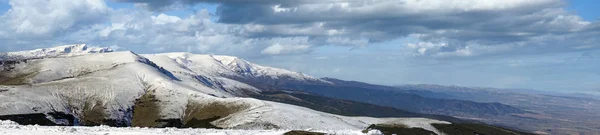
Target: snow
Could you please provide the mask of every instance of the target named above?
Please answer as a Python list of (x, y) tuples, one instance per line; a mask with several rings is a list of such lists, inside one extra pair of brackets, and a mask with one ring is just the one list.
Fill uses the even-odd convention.
[(268, 102), (272, 107), (271, 111), (265, 112), (264, 117), (260, 118), (259, 121), (268, 121), (277, 125), (281, 125), (281, 128), (286, 129), (305, 129), (310, 128), (324, 130), (331, 130), (352, 129), (356, 130), (365, 129), (372, 124), (400, 124), (408, 126), (410, 128), (415, 127), (422, 128), (440, 134), (442, 133), (438, 131), (430, 124), (436, 123), (441, 124), (452, 124), (448, 122), (424, 118), (382, 118), (360, 117), (352, 117), (335, 115), (316, 111), (307, 108), (294, 106), (292, 105), (274, 102)]
[[(132, 52), (93, 53), (102, 51), (82, 45), (73, 45), (46, 49), (42, 49), (12, 53), (31, 58), (41, 56), (45, 59), (32, 59), (27, 62), (16, 64), (9, 74), (28, 74), (24, 80), (27, 84), (23, 85), (0, 86), (6, 92), (0, 92), (0, 115), (39, 113), (49, 112), (56, 110), (72, 113), (64, 98), (72, 98), (83, 100), (88, 97), (100, 98), (112, 118), (122, 118), (124, 114), (118, 110), (133, 106), (134, 101), (150, 89), (153, 89), (161, 107), (161, 116), (165, 119), (178, 119), (183, 115), (186, 105), (191, 101), (204, 105), (219, 104), (225, 107), (237, 108), (230, 114), (211, 123), (220, 127), (231, 129), (252, 129), (247, 131), (234, 130), (168, 129), (170, 134), (206, 133), (223, 134), (258, 134), (283, 133), (279, 131), (265, 131), (265, 125), (274, 125), (284, 130), (303, 129), (310, 129), (335, 133), (340, 132), (352, 134), (357, 133), (372, 124), (388, 123), (393, 124), (402, 124), (411, 127), (419, 127), (439, 133), (430, 123), (450, 124), (448, 122), (422, 118), (386, 118), (348, 117), (325, 113), (303, 107), (249, 98), (241, 98), (246, 92), (260, 92), (260, 90), (242, 82), (226, 78), (225, 76), (254, 77), (270, 77), (274, 78), (285, 76), (300, 80), (320, 80), (303, 74), (286, 70), (257, 65), (238, 58), (229, 56), (201, 55), (185, 53), (175, 53), (138, 55)], [(162, 129), (117, 128), (99, 127), (64, 127), (58, 129), (54, 127), (18, 126), (18, 129), (4, 127), (15, 127), (14, 123), (2, 123), (0, 134), (22, 134), (43, 132), (72, 134), (165, 134)], [(116, 132), (109, 132), (102, 130), (107, 128)]]
[[(87, 127), (73, 127), (51, 126), (23, 126), (10, 121), (0, 121), (0, 134), (5, 135), (21, 135), (26, 134), (35, 135), (39, 134), (50, 135), (122, 135), (282, 135), (291, 130), (240, 130), (226, 129), (222, 130), (216, 129), (187, 129), (165, 128), (137, 128), (133, 127), (125, 128), (109, 127), (105, 126)], [(369, 131), (367, 134), (363, 133), (359, 130), (331, 130), (329, 131), (316, 131), (330, 134), (349, 135), (379, 135), (382, 133), (375, 130)]]
[(231, 97), (242, 96), (244, 92), (257, 93), (255, 92), (261, 91), (250, 85), (223, 77), (219, 74), (229, 71), (219, 64), (214, 64), (218, 61), (209, 60), (213, 58), (207, 57), (200, 57), (185, 53), (179, 53), (180, 57), (174, 59), (163, 55), (142, 55), (145, 57), (165, 69), (172, 72), (175, 76), (181, 80), (179, 83), (193, 88), (198, 87), (210, 87), (210, 90), (203, 91), (203, 93), (214, 95), (218, 97)]
[(39, 58), (45, 57), (68, 56), (73, 56), (89, 54), (96, 53), (100, 53), (113, 52), (113, 50), (107, 47), (90, 47), (85, 44), (75, 44), (73, 45), (67, 45), (59, 46), (51, 48), (39, 49), (27, 51), (14, 52), (10, 52), (2, 54), (0, 54), (0, 60), (7, 59), (24, 59)]
[[(154, 61), (156, 59), (163, 59), (165, 57), (169, 58), (178, 63), (180, 67), (185, 68), (191, 71), (207, 75), (221, 76), (222, 75), (244, 77), (251, 77), (255, 78), (262, 77), (267, 77), (271, 78), (276, 79), (280, 77), (289, 77), (297, 80), (304, 81), (317, 81), (325, 83), (330, 83), (330, 82), (313, 77), (304, 74), (283, 69), (276, 68), (258, 65), (236, 57), (231, 56), (215, 55), (189, 54), (191, 53), (166, 53), (162, 54), (149, 54), (144, 56)], [(156, 58), (162, 56), (163, 58)]]

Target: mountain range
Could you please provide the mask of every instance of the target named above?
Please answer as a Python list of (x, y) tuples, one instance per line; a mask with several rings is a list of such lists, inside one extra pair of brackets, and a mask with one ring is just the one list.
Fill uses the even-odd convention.
[[(249, 129), (342, 129), (363, 130), (374, 125), (400, 125), (404, 128), (418, 128), (435, 134), (460, 133), (449, 128), (474, 133), (490, 133), (527, 134), (519, 131), (552, 133), (556, 131), (546, 131), (544, 125), (530, 126), (520, 126), (500, 119), (509, 118), (526, 118), (539, 119), (546, 110), (540, 107), (551, 103), (527, 104), (505, 100), (519, 100), (513, 96), (517, 95), (534, 100), (536, 95), (516, 94), (489, 98), (491, 91), (470, 90), (466, 91), (455, 91), (459, 88), (433, 87), (426, 85), (387, 86), (329, 78), (317, 78), (304, 74), (283, 69), (258, 65), (236, 57), (230, 56), (183, 53), (139, 54), (129, 51), (114, 52), (111, 48), (93, 47), (81, 44), (26, 51), (0, 53), (0, 119), (12, 120), (22, 124), (59, 125), (76, 125), (91, 126), (96, 125), (158, 127), (185, 127), (208, 128)], [(580, 104), (589, 100), (578, 98), (568, 100), (574, 104)], [(597, 102), (592, 101), (589, 106), (597, 107)], [(537, 100), (544, 101), (552, 96), (546, 96)], [(488, 126), (489, 123), (500, 127)], [(533, 122), (545, 122), (541, 120)]]

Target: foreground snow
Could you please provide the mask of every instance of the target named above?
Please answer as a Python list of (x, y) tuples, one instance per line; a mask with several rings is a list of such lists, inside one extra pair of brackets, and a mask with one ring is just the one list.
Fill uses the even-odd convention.
[[(0, 121), (0, 134), (5, 135), (21, 135), (25, 134), (30, 135), (38, 135), (42, 134), (47, 135), (282, 135), (290, 130), (230, 130), (208, 129), (187, 129), (165, 128), (120, 128), (103, 126), (93, 127), (72, 127), (50, 126), (29, 126), (19, 125), (11, 121)], [(380, 135), (381, 133), (375, 130), (366, 134), (358, 130), (331, 130), (327, 131), (312, 131), (314, 132), (318, 132), (341, 135)]]

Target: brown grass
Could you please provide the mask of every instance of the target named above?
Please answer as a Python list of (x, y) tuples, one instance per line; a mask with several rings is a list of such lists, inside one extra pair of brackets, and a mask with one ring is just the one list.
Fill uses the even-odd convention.
[(235, 105), (224, 103), (219, 102), (215, 102), (203, 104), (190, 100), (186, 106), (184, 114), (181, 118), (182, 122), (186, 127), (201, 128), (215, 128), (217, 127), (209, 123), (220, 118), (226, 117), (232, 114), (243, 110), (248, 107), (244, 105)]
[(108, 117), (108, 116), (105, 111), (105, 104), (101, 103), (103, 102), (99, 100), (92, 100), (90, 101), (86, 101), (86, 102), (83, 107), (83, 111), (80, 119), (82, 123), (86, 126), (96, 126), (100, 125), (105, 124), (104, 122)]
[(72, 97), (61, 94), (60, 97), (64, 101), (66, 101), (66, 105), (67, 109), (71, 111), (71, 113), (79, 119), (80, 125), (85, 126), (96, 126), (100, 125), (105, 124), (104, 121), (110, 116), (105, 112), (106, 105), (98, 96), (92, 95), (76, 95), (81, 98)]
[(204, 105), (193, 103), (188, 106), (191, 109), (186, 109), (186, 113), (187, 117), (186, 119), (194, 118), (199, 119), (207, 119), (217, 117), (225, 117), (236, 112), (238, 112), (246, 108), (242, 105), (243, 106), (236, 106), (229, 104), (217, 102), (213, 102)]
[(26, 74), (20, 74), (12, 76), (6, 75), (0, 75), (0, 85), (20, 85), (27, 84), (27, 79), (30, 77), (35, 75), (37, 73), (30, 73)]
[(147, 92), (138, 99), (135, 103), (133, 109), (133, 116), (131, 126), (136, 127), (160, 127), (161, 123), (157, 121), (161, 119), (161, 109), (157, 99), (155, 95), (153, 90)]

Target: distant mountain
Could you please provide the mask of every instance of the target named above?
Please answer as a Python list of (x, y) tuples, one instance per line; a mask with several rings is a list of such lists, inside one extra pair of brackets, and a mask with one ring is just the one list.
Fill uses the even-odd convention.
[[(462, 118), (483, 121), (487, 123), (509, 127), (518, 127), (525, 130), (536, 131), (540, 133), (561, 134), (577, 133), (588, 134), (598, 134), (596, 127), (600, 127), (600, 123), (596, 122), (600, 119), (600, 114), (596, 113), (600, 111), (600, 101), (596, 99), (582, 96), (577, 96), (561, 95), (556, 93), (542, 94), (545, 92), (520, 89), (505, 89), (470, 87), (431, 85), (424, 84), (420, 85), (387, 86), (371, 84), (355, 81), (348, 81), (332, 78), (321, 78), (333, 84), (322, 84), (290, 83), (270, 88), (306, 92), (322, 96), (386, 106), (414, 112), (432, 114), (447, 115)], [(247, 83), (255, 86), (260, 87), (252, 83)], [(574, 123), (571, 121), (579, 121)]]
[(397, 91), (406, 91), (412, 93), (422, 93), (422, 91), (428, 91), (427, 94), (418, 94), (427, 97), (431, 97), (431, 95), (446, 95), (444, 96), (434, 96), (440, 98), (445, 99), (466, 100), (478, 102), (496, 102), (505, 104), (520, 108), (532, 112), (529, 114), (523, 114), (498, 117), (487, 122), (497, 124), (534, 130), (538, 130), (538, 132), (553, 134), (600, 134), (598, 127), (600, 127), (600, 110), (600, 101), (592, 95), (582, 95), (564, 94), (556, 92), (549, 92), (538, 90), (514, 89), (502, 89), (492, 88), (470, 87), (433, 85), (422, 84), (420, 85), (407, 85), (397, 86)]
[(471, 101), (448, 99), (440, 99), (422, 96), (414, 93), (403, 91), (393, 90), (393, 88), (388, 86), (364, 85), (360, 86), (358, 82), (346, 82), (341, 80), (325, 79), (335, 84), (331, 85), (290, 85), (282, 86), (282, 88), (292, 90), (299, 90), (324, 96), (362, 102), (393, 107), (406, 110), (423, 113), (468, 117), (491, 117), (499, 115), (516, 114), (526, 113), (526, 111), (507, 105), (496, 103), (482, 103)]
[(479, 122), (470, 120), (466, 120), (448, 116), (438, 115), (424, 114), (406, 111), (398, 109), (392, 107), (382, 106), (359, 102), (326, 97), (303, 92), (293, 91), (263, 91), (258, 94), (251, 95), (251, 97), (264, 100), (279, 102), (301, 106), (324, 112), (341, 115), (348, 116), (364, 116), (381, 118), (390, 117), (417, 117), (437, 119), (451, 122), (462, 123), (481, 123)]

